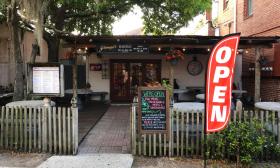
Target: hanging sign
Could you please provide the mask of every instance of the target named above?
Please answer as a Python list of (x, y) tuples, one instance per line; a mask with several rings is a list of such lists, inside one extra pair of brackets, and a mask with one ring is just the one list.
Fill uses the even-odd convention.
[(240, 37), (240, 34), (234, 34), (227, 36), (220, 41), (215, 46), (212, 51), (208, 62), (208, 66), (206, 86), (206, 133), (214, 132), (218, 132), (226, 127), (229, 120), (231, 108), (231, 98), (232, 82), (235, 63), (236, 54)]
[(139, 90), (138, 96), (139, 104), (138, 117), (139, 115), (138, 122), (141, 134), (142, 133), (167, 133), (168, 135), (169, 121), (169, 98), (168, 93), (166, 89), (161, 87), (154, 87), (156, 88), (150, 87), (140, 87)]

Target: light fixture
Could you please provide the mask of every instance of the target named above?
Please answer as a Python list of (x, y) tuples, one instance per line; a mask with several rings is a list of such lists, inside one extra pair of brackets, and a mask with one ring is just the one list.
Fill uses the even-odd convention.
[(247, 50), (245, 50), (245, 53), (248, 54), (250, 52)]
[(161, 47), (158, 47), (158, 51), (161, 51)]
[(209, 53), (210, 49), (210, 48), (208, 48), (207, 50)]
[(183, 50), (184, 53), (186, 49), (185, 48), (181, 49)]

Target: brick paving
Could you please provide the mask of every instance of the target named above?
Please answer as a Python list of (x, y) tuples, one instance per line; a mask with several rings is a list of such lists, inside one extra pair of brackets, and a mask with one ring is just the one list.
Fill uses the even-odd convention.
[(100, 120), (88, 134), (80, 145), (79, 148), (79, 154), (98, 153), (130, 153), (130, 107), (122, 105), (123, 106), (111, 106), (108, 110), (103, 116)]
[(85, 106), (83, 110), (79, 111), (78, 127), (79, 131), (79, 143), (83, 142), (82, 141), (90, 131), (96, 124), (108, 109), (110, 105), (95, 101), (89, 101)]

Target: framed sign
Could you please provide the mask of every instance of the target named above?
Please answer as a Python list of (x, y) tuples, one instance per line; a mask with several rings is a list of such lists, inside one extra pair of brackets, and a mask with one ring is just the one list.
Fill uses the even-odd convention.
[(33, 95), (44, 96), (64, 96), (64, 69), (63, 65), (54, 63), (55, 64), (45, 63), (40, 63), (38, 64), (29, 64), (28, 73), (29, 77), (28, 84), (28, 89), (29, 93)]
[(169, 107), (169, 97), (168, 93), (166, 89), (162, 87), (157, 87), (153, 88), (147, 87), (139, 87), (138, 94), (139, 105), (138, 116), (138, 127), (140, 131), (140, 133), (164, 133), (169, 134), (169, 112), (170, 114)]
[(100, 63), (96, 64), (90, 64), (90, 70), (93, 71), (101, 71), (102, 69), (102, 64), (98, 64)]

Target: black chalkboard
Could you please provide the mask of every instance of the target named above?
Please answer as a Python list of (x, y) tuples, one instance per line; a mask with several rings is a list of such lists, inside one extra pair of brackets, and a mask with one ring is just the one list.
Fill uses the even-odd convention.
[(169, 98), (167, 90), (165, 88), (159, 87), (152, 88), (146, 87), (141, 87), (140, 86), (138, 95), (139, 105), (138, 115), (139, 117), (138, 121), (141, 134), (142, 133), (156, 133), (160, 132), (164, 133), (168, 133), (169, 123)]

